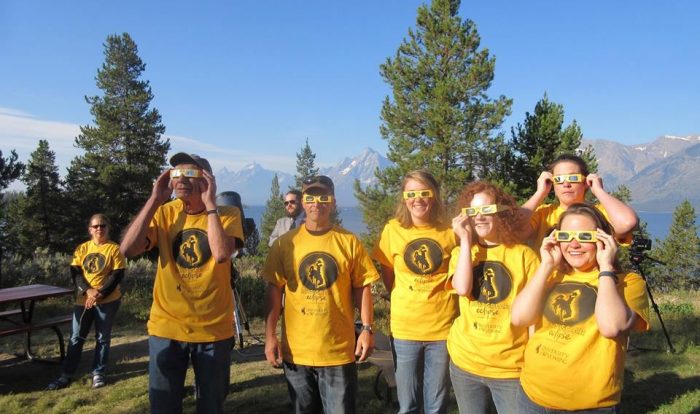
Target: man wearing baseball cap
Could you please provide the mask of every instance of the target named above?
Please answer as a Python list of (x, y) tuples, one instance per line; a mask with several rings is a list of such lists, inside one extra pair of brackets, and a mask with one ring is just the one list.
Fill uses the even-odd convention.
[[(177, 153), (170, 158), (172, 168), (165, 171), (156, 180), (151, 195), (124, 235), (120, 249), (127, 257), (133, 257), (153, 248), (158, 248), (159, 258), (153, 293), (153, 301), (148, 322), (149, 342), (149, 396), (152, 413), (181, 413), (185, 377), (190, 359), (194, 367), (198, 413), (223, 413), (223, 404), (229, 388), (230, 366), (230, 351), (233, 344), (233, 298), (230, 282), (230, 256), (244, 242), (240, 214), (237, 208), (228, 206), (217, 207), (215, 202), (216, 184), (209, 161), (195, 154)], [(174, 201), (168, 202), (173, 191), (176, 197)]]
[[(261, 276), (268, 282), (266, 296), (266, 359), (275, 367), (283, 366), (290, 396), (296, 412), (354, 413), (356, 409), (357, 379), (356, 356), (363, 362), (372, 352), (375, 344), (372, 334), (373, 306), (370, 284), (379, 279), (379, 275), (360, 241), (355, 235), (332, 223), (331, 214), (335, 208), (334, 187), (332, 180), (324, 175), (304, 180), (302, 190), (302, 205), (306, 215), (305, 224), (286, 233), (273, 242)], [(276, 334), (276, 326), (281, 313), (282, 289), (286, 291), (281, 345)], [(354, 326), (354, 307), (359, 308), (362, 324), (362, 330), (356, 340)]]

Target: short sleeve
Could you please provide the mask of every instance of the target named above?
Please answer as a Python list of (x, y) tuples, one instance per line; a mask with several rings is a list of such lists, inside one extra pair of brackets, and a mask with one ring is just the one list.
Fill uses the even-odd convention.
[(84, 254), (83, 252), (84, 248), (84, 244), (82, 244), (74, 251), (71, 263), (70, 265), (73, 266), (82, 266), (82, 262), (84, 258)]
[(635, 273), (628, 273), (625, 276), (621, 285), (625, 301), (628, 307), (638, 315), (639, 319), (636, 324), (632, 329), (636, 331), (647, 331), (650, 329), (649, 304), (646, 288), (646, 283), (641, 276)]
[(379, 238), (372, 251), (372, 258), (378, 261), (382, 265), (389, 268), (393, 268), (393, 256), (391, 253), (391, 248), (390, 225), (388, 222), (384, 227), (384, 228)]
[(156, 211), (154, 215), (149, 224), (146, 237), (147, 237), (147, 245), (145, 249), (147, 252), (157, 246), (158, 240), (158, 226), (162, 219), (162, 213), (163, 209), (161, 205)]
[(262, 278), (267, 282), (279, 287), (283, 287), (286, 283), (287, 279), (286, 275), (284, 274), (283, 257), (280, 239), (277, 239), (268, 252), (261, 274)]
[(124, 255), (120, 252), (119, 247), (119, 246), (115, 244), (114, 249), (112, 254), (113, 256), (113, 270), (124, 269), (126, 268), (126, 260)]
[(370, 284), (380, 279), (377, 270), (362, 244), (358, 239), (353, 237), (353, 242), (355, 246), (353, 250), (355, 256), (352, 271), (352, 284), (353, 288), (359, 288)]
[(241, 247), (245, 239), (242, 227), (242, 223), (240, 210), (236, 207), (231, 207), (225, 208), (219, 207), (223, 229), (227, 236), (236, 238), (237, 242), (236, 243), (237, 247)]

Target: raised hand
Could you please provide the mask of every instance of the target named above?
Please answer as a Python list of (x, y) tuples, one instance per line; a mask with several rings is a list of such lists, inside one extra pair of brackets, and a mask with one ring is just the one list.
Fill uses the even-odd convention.
[(596, 237), (597, 239), (596, 244), (597, 248), (596, 255), (596, 259), (600, 270), (613, 270), (616, 257), (617, 256), (618, 246), (613, 236), (606, 233), (602, 229), (597, 229)]
[(562, 254), (560, 246), (558, 242), (554, 238), (554, 229), (548, 236), (543, 239), (542, 244), (540, 248), (541, 263), (552, 267), (553, 268), (558, 266), (561, 262), (562, 258)]
[(169, 199), (171, 195), (173, 190), (170, 178), (170, 169), (166, 169), (156, 180), (153, 187), (152, 192), (152, 196), (158, 201), (158, 205), (162, 204)]

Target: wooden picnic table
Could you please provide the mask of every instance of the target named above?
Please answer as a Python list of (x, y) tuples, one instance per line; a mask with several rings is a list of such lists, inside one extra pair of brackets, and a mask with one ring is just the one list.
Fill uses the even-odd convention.
[[(26, 338), (24, 356), (31, 360), (36, 359), (31, 350), (31, 335), (33, 331), (44, 328), (52, 328), (56, 334), (59, 344), (61, 360), (65, 357), (65, 347), (62, 334), (58, 325), (70, 323), (72, 319), (72, 315), (63, 315), (40, 321), (34, 321), (34, 311), (36, 302), (49, 298), (71, 295), (74, 290), (61, 287), (41, 284), (29, 285), (0, 289), (0, 305), (10, 305), (10, 309), (0, 312), (0, 321), (5, 322), (0, 328), (0, 336), (6, 336), (18, 334), (26, 334)], [(16, 320), (17, 316), (21, 316), (21, 320)], [(18, 304), (19, 307), (11, 307)]]

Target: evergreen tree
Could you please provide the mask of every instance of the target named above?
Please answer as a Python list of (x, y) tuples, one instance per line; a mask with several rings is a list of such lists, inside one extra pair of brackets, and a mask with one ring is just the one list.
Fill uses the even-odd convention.
[[(81, 127), (81, 133), (76, 139), (76, 146), (84, 150), (84, 155), (76, 157), (71, 163), (67, 178), (67, 188), (74, 205), (72, 221), (81, 223), (94, 213), (103, 212), (109, 217), (113, 225), (112, 233), (117, 236), (143, 204), (151, 193), (153, 181), (160, 173), (166, 161), (165, 157), (170, 147), (169, 140), (161, 138), (166, 128), (162, 125), (160, 113), (149, 106), (153, 96), (149, 82), (140, 78), (146, 66), (138, 56), (137, 45), (126, 32), (121, 35), (109, 35), (105, 43), (105, 61), (97, 73), (96, 79), (97, 87), (103, 91), (103, 96), (86, 97), (86, 102), (91, 105), (90, 111), (94, 118), (94, 126), (89, 125)], [(73, 234), (73, 239), (78, 238), (79, 234)]]
[(18, 156), (15, 150), (12, 150), (9, 157), (5, 158), (2, 156), (2, 152), (0, 149), (0, 191), (2, 191), (8, 187), (11, 182), (19, 178), (24, 171), (25, 165), (18, 161)]
[(506, 153), (503, 135), (492, 136), (509, 113), (512, 101), (503, 96), (493, 99), (486, 94), (494, 78), (495, 60), (486, 48), (481, 48), (481, 39), (472, 20), (462, 20), (457, 14), (460, 1), (434, 0), (428, 5), (418, 7), (416, 28), (408, 30), (408, 38), (403, 41), (394, 56), (381, 65), (381, 75), (392, 88), (392, 97), (386, 97), (382, 105), (380, 134), (388, 143), (388, 157), (395, 165), (377, 173), (379, 184), (363, 191), (356, 186), (356, 194), (366, 222), (371, 229), (381, 228), (387, 219), (386, 198), (394, 200), (399, 190), (398, 185), (405, 174), (413, 169), (424, 168), (432, 172), (440, 183), (444, 199), (448, 203), (455, 199), (465, 184), (475, 178), (495, 179), (504, 168), (500, 165)]
[(9, 217), (4, 199), (3, 191), (9, 186), (11, 182), (19, 178), (24, 171), (25, 165), (18, 161), (18, 156), (15, 150), (11, 151), (10, 156), (6, 158), (2, 156), (2, 152), (0, 149), (0, 286), (2, 286), (2, 273), (1, 269), (4, 252), (3, 246), (9, 245), (6, 241), (8, 218)]
[(269, 249), (268, 245), (270, 236), (275, 226), (277, 220), (285, 215), (283, 196), (280, 190), (279, 181), (277, 174), (275, 174), (271, 184), (270, 196), (266, 203), (265, 211), (261, 219), (260, 232), (260, 238), (257, 250), (262, 257), (265, 258)]
[(511, 128), (511, 135), (510, 146), (513, 152), (512, 170), (507, 175), (513, 185), (508, 189), (523, 202), (535, 193), (538, 177), (556, 157), (564, 153), (577, 154), (585, 160), (590, 171), (597, 171), (597, 164), (592, 147), (588, 146), (580, 151), (581, 141), (583, 136), (580, 128), (575, 120), (569, 125), (564, 128), (564, 110), (563, 105), (550, 101), (546, 94), (536, 105), (533, 113), (526, 112), (523, 124), (518, 123), (516, 127)]
[(304, 179), (319, 175), (319, 169), (315, 165), (316, 154), (311, 150), (307, 137), (305, 144), (300, 151), (296, 154), (297, 158), (295, 181), (296, 190), (301, 190)]
[(66, 245), (65, 230), (68, 226), (77, 226), (85, 235), (85, 219), (79, 223), (66, 223), (64, 219), (65, 206), (62, 186), (55, 160), (55, 153), (50, 150), (48, 141), (40, 140), (37, 149), (32, 153), (22, 180), (26, 186), (26, 196), (16, 200), (14, 208), (16, 214), (8, 225), (8, 232), (12, 233), (16, 243), (13, 249), (26, 257), (30, 257), (36, 248), (47, 248), (53, 252), (69, 252), (70, 247)]
[(696, 213), (691, 203), (687, 199), (674, 209), (673, 220), (668, 235), (664, 241), (655, 240), (657, 247), (651, 251), (651, 256), (667, 264), (663, 266), (655, 266), (651, 272), (650, 278), (654, 288), (664, 291), (672, 289), (700, 289), (700, 240), (696, 223)]

